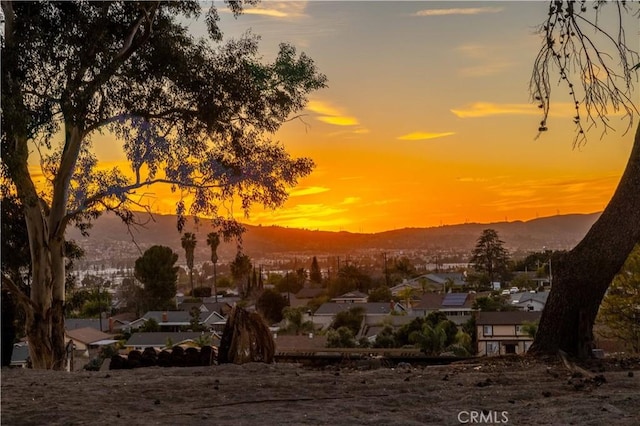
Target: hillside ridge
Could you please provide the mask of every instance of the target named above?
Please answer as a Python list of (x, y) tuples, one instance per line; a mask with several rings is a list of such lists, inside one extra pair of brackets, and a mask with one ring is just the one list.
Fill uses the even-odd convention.
[[(578, 243), (597, 219), (601, 213), (559, 215), (523, 221), (484, 223), (470, 223), (419, 228), (411, 227), (368, 234), (339, 231), (324, 231), (274, 226), (261, 226), (245, 225), (246, 229), (242, 243), (243, 252), (252, 257), (266, 257), (288, 253), (306, 253), (312, 255), (336, 255), (364, 250), (389, 250), (464, 251), (472, 248), (481, 232), (487, 228), (494, 228), (510, 251), (537, 251), (545, 249), (570, 249)], [(114, 214), (104, 214), (94, 222), (88, 237), (83, 237), (77, 229), (70, 229), (66, 237), (75, 240), (85, 249), (88, 259), (108, 251), (116, 251), (124, 255), (130, 252), (137, 258), (141, 250), (155, 244), (168, 246), (178, 253), (182, 253), (179, 234), (176, 228), (176, 217), (172, 215), (154, 215), (154, 219), (143, 228), (132, 229), (131, 233)], [(196, 260), (206, 261), (211, 254), (206, 243), (206, 234), (211, 231), (206, 220), (200, 220), (198, 226), (191, 220), (184, 231), (195, 232), (197, 239)], [(238, 249), (235, 241), (221, 244), (218, 253), (222, 260), (232, 258)]]

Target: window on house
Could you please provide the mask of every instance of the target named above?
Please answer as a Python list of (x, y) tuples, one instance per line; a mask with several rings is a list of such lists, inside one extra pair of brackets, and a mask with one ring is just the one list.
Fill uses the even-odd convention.
[(488, 355), (497, 354), (499, 354), (499, 343), (497, 342), (487, 342), (486, 345), (486, 350)]
[(515, 331), (516, 335), (520, 335), (525, 333), (524, 332), (523, 329), (521, 325), (516, 325), (515, 327)]
[(483, 335), (486, 336), (492, 336), (493, 334), (493, 327), (490, 325), (485, 325), (483, 328)]

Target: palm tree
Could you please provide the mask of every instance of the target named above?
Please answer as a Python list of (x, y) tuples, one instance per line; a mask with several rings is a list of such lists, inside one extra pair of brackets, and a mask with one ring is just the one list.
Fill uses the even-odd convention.
[(210, 232), (207, 236), (207, 244), (211, 250), (211, 262), (213, 263), (214, 277), (213, 281), (215, 302), (217, 302), (217, 262), (218, 260), (217, 249), (220, 243), (220, 238), (218, 232)]
[(188, 232), (183, 234), (181, 241), (182, 246), (185, 251), (187, 266), (189, 269), (189, 277), (191, 289), (191, 296), (194, 296), (193, 274), (194, 260), (194, 252), (197, 242), (195, 234)]

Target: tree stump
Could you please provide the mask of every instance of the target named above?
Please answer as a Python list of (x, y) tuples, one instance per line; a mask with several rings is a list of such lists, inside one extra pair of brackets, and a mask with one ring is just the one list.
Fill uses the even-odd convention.
[(234, 306), (230, 313), (222, 335), (218, 353), (218, 360), (219, 364), (226, 363), (242, 364), (250, 362), (257, 362), (272, 363), (274, 359), (275, 349), (275, 343), (268, 327), (260, 315), (254, 312), (250, 313), (242, 308)]

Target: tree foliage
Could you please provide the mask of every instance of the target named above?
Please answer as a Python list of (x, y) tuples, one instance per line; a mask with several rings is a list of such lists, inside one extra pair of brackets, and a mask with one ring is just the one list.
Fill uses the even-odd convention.
[(601, 333), (606, 337), (615, 338), (623, 342), (634, 352), (640, 352), (640, 243), (635, 248), (618, 274), (614, 279), (600, 307), (599, 316), (606, 328)]
[(424, 317), (418, 317), (409, 323), (402, 326), (395, 333), (395, 337), (396, 345), (400, 347), (407, 345), (412, 345), (417, 342), (411, 338), (412, 333), (423, 333), (425, 324), (426, 325), (433, 330), (439, 326), (441, 330), (445, 333), (444, 347), (445, 347), (455, 342), (457, 331), (457, 326), (452, 321), (448, 320), (445, 314), (439, 311), (435, 311)]
[(327, 341), (326, 345), (330, 348), (353, 348), (357, 346), (357, 343), (354, 336), (355, 335), (352, 329), (346, 326), (342, 326), (336, 329), (332, 329), (328, 330), (327, 335)]
[(145, 307), (144, 288), (138, 281), (130, 277), (123, 278), (123, 280), (119, 288), (119, 296), (124, 303), (126, 312), (131, 312), (136, 314), (136, 317), (140, 317), (144, 312)]
[(251, 260), (248, 256), (238, 251), (235, 258), (230, 265), (230, 270), (240, 296), (243, 297), (247, 297), (250, 291), (250, 275), (252, 268)]
[(135, 278), (143, 283), (145, 304), (147, 310), (164, 310), (175, 306), (175, 299), (177, 288), (177, 268), (175, 265), (179, 256), (169, 247), (155, 245), (146, 250), (141, 257), (136, 260), (134, 270)]
[(494, 282), (496, 276), (506, 273), (508, 267), (509, 257), (509, 253), (504, 247), (504, 241), (500, 240), (497, 232), (492, 229), (485, 229), (479, 237), (473, 250), (470, 261), (474, 266), (474, 270), (487, 274), (490, 282)]
[(385, 285), (381, 285), (371, 290), (368, 297), (368, 302), (372, 303), (377, 302), (390, 302), (392, 299), (392, 294), (390, 288)]
[(309, 321), (305, 321), (303, 316), (307, 309), (308, 308), (302, 307), (296, 308), (288, 306), (283, 309), (283, 316), (287, 323), (284, 331), (297, 335), (304, 333), (312, 332), (314, 328), (313, 322)]
[(355, 336), (359, 333), (365, 313), (365, 309), (362, 307), (358, 307), (356, 306), (344, 311), (338, 312), (335, 316), (330, 328), (337, 330), (341, 328), (341, 327), (345, 327), (350, 330), (353, 336)]
[(274, 324), (283, 320), (283, 311), (288, 305), (287, 299), (277, 292), (270, 289), (265, 289), (256, 302), (256, 309), (264, 318), (267, 324)]
[(332, 279), (328, 286), (328, 291), (330, 295), (334, 297), (348, 292), (357, 290), (366, 293), (372, 284), (372, 279), (367, 273), (360, 268), (354, 265), (345, 265), (347, 266), (341, 267), (336, 278)]
[(300, 269), (295, 273), (291, 273), (287, 271), (284, 276), (279, 276), (276, 278), (274, 273), (272, 275), (276, 281), (275, 286), (276, 290), (282, 293), (289, 293), (294, 294), (299, 292), (304, 286), (304, 269)]
[(309, 278), (312, 284), (321, 284), (322, 280), (322, 275), (318, 262), (317, 258), (314, 256), (310, 267)]
[[(183, 22), (195, 19), (201, 12), (201, 4), (194, 0), (177, 2), (142, 2), (126, 1), (2, 2), (5, 29), (2, 46), (2, 168), (21, 203), (29, 232), (33, 282), (30, 297), (23, 294), (20, 300), (27, 312), (26, 324), (33, 367), (62, 369), (64, 361), (64, 237), (67, 226), (77, 224), (86, 233), (87, 223), (106, 209), (113, 211), (129, 225), (139, 220), (131, 209), (151, 209), (151, 199), (139, 190), (152, 185), (169, 185), (181, 199), (176, 206), (181, 232), (186, 214), (210, 216), (226, 237), (239, 234), (243, 228), (232, 219), (233, 212), (223, 208), (225, 200), (237, 200), (246, 215), (255, 203), (274, 209), (287, 199), (287, 189), (312, 170), (313, 162), (306, 158), (291, 158), (282, 145), (268, 137), (305, 106), (308, 94), (325, 86), (326, 80), (310, 58), (284, 43), (272, 63), (263, 63), (258, 53), (258, 37), (250, 34), (223, 44), (215, 4), (205, 13), (209, 39), (196, 40)], [(92, 137), (108, 131), (120, 141), (132, 170), (97, 168), (98, 158), (92, 151)], [(36, 187), (29, 168), (32, 152), (40, 155), (44, 187)], [(251, 2), (227, 2), (235, 15)], [(3, 275), (3, 285), (19, 290), (10, 277)]]
[(482, 296), (475, 299), (472, 306), (472, 309), (486, 312), (509, 311), (514, 311), (518, 309), (508, 302), (508, 300), (501, 296), (498, 295), (494, 296), (490, 295), (488, 296)]
[[(592, 127), (602, 124), (604, 132), (613, 129), (608, 118), (610, 111), (622, 111), (627, 118), (630, 128), (633, 122), (633, 117), (638, 111), (633, 93), (633, 73), (637, 72), (640, 59), (637, 51), (626, 42), (626, 32), (622, 24), (624, 15), (628, 13), (637, 16), (638, 12), (637, 5), (626, 1), (616, 1), (610, 2), (599, 0), (590, 4), (585, 1), (549, 1), (548, 18), (539, 30), (544, 39), (535, 61), (530, 86), (533, 99), (543, 111), (543, 117), (539, 127), (540, 133), (548, 130), (547, 123), (550, 112), (553, 86), (552, 70), (559, 74), (560, 81), (566, 88), (573, 101), (575, 114), (572, 118), (577, 130), (575, 144), (586, 143), (587, 131)], [(599, 25), (597, 16), (600, 8), (604, 7), (608, 2), (615, 10), (619, 27), (617, 32), (608, 32), (606, 27)]]

